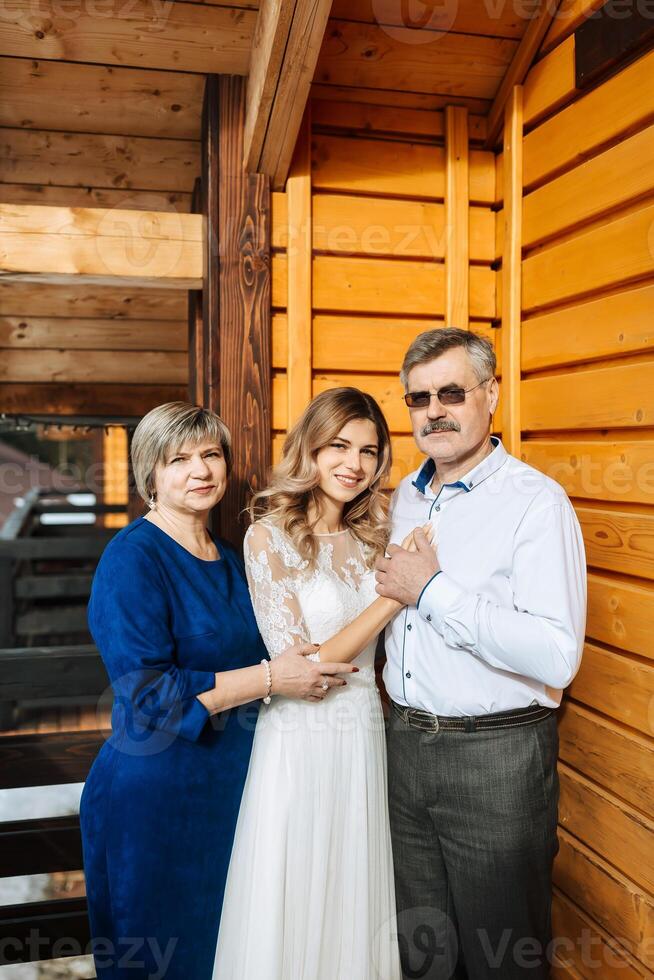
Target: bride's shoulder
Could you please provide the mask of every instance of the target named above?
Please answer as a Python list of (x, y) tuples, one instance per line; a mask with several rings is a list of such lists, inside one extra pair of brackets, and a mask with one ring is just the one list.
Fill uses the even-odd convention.
[(245, 536), (246, 551), (256, 556), (267, 555), (265, 556), (275, 555), (289, 567), (297, 567), (303, 561), (295, 548), (291, 539), (278, 525), (266, 518), (261, 518), (249, 526)]

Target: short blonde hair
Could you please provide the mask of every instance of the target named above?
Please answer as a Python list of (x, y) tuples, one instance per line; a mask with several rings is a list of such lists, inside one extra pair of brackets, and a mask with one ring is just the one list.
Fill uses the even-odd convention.
[(168, 453), (175, 454), (187, 443), (195, 444), (205, 441), (213, 441), (221, 446), (229, 475), (232, 465), (231, 435), (226, 425), (216, 413), (198, 406), (179, 401), (165, 403), (154, 408), (141, 419), (134, 432), (131, 445), (131, 459), (137, 490), (146, 503), (155, 491), (154, 478), (156, 466), (165, 460)]

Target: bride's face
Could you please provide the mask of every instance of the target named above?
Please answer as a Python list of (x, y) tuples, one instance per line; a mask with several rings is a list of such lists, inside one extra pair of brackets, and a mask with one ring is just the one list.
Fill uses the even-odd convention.
[(316, 457), (320, 478), (319, 489), (328, 497), (342, 506), (354, 499), (368, 487), (377, 471), (379, 448), (376, 427), (372, 421), (365, 419), (358, 419), (349, 422), (341, 428), (337, 436), (330, 443), (319, 450)]

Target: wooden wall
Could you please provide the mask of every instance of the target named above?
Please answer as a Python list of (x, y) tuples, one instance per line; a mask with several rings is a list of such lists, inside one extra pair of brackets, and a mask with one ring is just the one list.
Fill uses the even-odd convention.
[[(340, 385), (354, 385), (376, 396), (387, 417), (393, 436), (395, 462), (392, 479), (393, 486), (419, 463), (398, 377), (403, 354), (414, 337), (423, 330), (444, 325), (448, 308), (459, 326), (471, 327), (495, 339), (495, 214), (495, 159), (493, 153), (480, 149), (484, 122), (462, 109), (448, 132), (464, 127), (463, 154), (448, 144), (446, 111), (425, 112), (314, 100), (305, 121), (285, 193), (273, 194), (273, 407), (274, 455), (278, 457), (289, 420), (295, 420), (314, 393)], [(452, 221), (455, 193), (447, 194), (447, 187), (456, 188), (456, 201), (470, 221)]]
[[(200, 118), (205, 76), (189, 72), (82, 62), (112, 57), (102, 38), (108, 29), (106, 19), (100, 35), (78, 36), (77, 47), (41, 48), (45, 61), (26, 56), (39, 41), (30, 35), (16, 5), (17, 18), (5, 26), (4, 50), (21, 56), (0, 58), (3, 98), (0, 105), (0, 202), (189, 212), (194, 179), (199, 175)], [(0, 283), (0, 406), (6, 411), (57, 412), (81, 414), (138, 415), (168, 398), (185, 397), (187, 377), (186, 293), (180, 290), (131, 290), (122, 288)], [(162, 69), (174, 68), (180, 58), (167, 58), (151, 39), (142, 49), (158, 54)], [(128, 65), (138, 58), (124, 37), (123, 59)], [(70, 43), (71, 24), (62, 25), (62, 38)], [(136, 25), (121, 20), (122, 30), (136, 29)], [(196, 5), (179, 5), (192, 14)]]
[(654, 975), (654, 792), (654, 642), (654, 334), (651, 323), (654, 306), (654, 93), (654, 51), (644, 56), (585, 94), (574, 89), (574, 35), (547, 44), (548, 53), (530, 72), (524, 90), (524, 160), (521, 382), (522, 458), (564, 484), (583, 527), (589, 567), (589, 611), (583, 664), (567, 695), (560, 723), (560, 852), (555, 866), (554, 933), (562, 940), (557, 977), (650, 977)]

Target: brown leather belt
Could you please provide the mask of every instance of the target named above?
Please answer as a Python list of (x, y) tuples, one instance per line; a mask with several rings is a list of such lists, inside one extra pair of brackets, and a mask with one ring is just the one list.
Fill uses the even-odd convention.
[(409, 727), (425, 732), (436, 733), (440, 731), (448, 731), (471, 732), (512, 728), (534, 723), (551, 715), (554, 709), (546, 706), (536, 705), (477, 716), (452, 717), (435, 715), (420, 709), (404, 707), (391, 700), (391, 704), (394, 710)]

